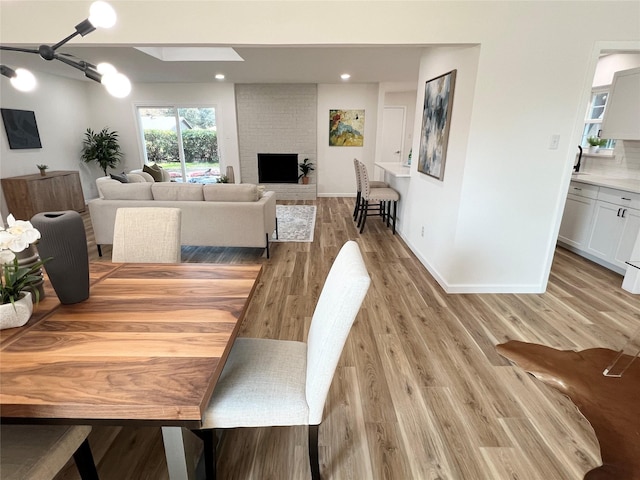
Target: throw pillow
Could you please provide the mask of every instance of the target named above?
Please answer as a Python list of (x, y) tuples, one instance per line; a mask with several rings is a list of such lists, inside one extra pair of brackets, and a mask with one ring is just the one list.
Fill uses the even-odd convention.
[(155, 164), (153, 165), (146, 165), (146, 163), (143, 167), (143, 172), (150, 174), (153, 178), (155, 182), (162, 182), (163, 180), (162, 170), (161, 167)]
[(129, 183), (129, 181), (127, 176), (124, 171), (120, 174), (110, 174), (110, 177), (115, 180), (117, 180), (122, 183)]

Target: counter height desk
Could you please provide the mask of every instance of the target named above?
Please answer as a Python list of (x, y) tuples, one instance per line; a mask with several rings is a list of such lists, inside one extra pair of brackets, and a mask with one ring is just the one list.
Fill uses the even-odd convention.
[(380, 168), (390, 175), (397, 178), (408, 178), (411, 176), (410, 172), (411, 168), (409, 165), (403, 164), (399, 162), (375, 162), (375, 166)]
[(0, 409), (3, 422), (162, 426), (169, 472), (171, 480), (189, 478), (194, 473), (181, 453), (183, 445), (180, 427), (200, 428), (202, 417), (243, 319), (261, 272), (259, 265), (170, 264), (91, 264), (91, 287), (89, 300), (73, 305), (60, 305), (51, 287), (26, 326), (0, 331)]

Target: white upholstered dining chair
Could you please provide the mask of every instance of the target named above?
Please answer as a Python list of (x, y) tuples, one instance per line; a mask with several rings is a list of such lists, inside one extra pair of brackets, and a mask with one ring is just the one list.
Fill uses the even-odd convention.
[(249, 338), (237, 338), (214, 390), (211, 400), (204, 413), (202, 429), (193, 432), (204, 439), (206, 480), (215, 479), (215, 430), (228, 428), (307, 425), (309, 430), (309, 460), (313, 480), (320, 480), (318, 453), (318, 427), (322, 420), (324, 405), (335, 370), (351, 327), (359, 311), (370, 284), (370, 279), (356, 241), (348, 241), (340, 250), (329, 272), (313, 314), (307, 342)]
[(181, 263), (181, 210), (177, 208), (140, 207), (138, 208), (119, 208), (116, 213), (114, 232), (112, 258), (112, 262), (157, 263)]
[(39, 425), (4, 425), (0, 425), (0, 479), (5, 480), (52, 480), (73, 455), (81, 480), (98, 480), (98, 475), (87, 438), (91, 430), (91, 426)]

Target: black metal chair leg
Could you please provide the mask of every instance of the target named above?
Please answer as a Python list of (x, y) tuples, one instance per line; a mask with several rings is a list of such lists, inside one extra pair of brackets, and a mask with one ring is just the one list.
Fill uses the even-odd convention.
[(312, 480), (321, 480), (319, 464), (318, 445), (318, 435), (319, 425), (309, 425), (308, 429), (309, 441), (309, 459), (311, 472), (312, 476)]
[(397, 201), (394, 201), (393, 204), (393, 228), (392, 230), (394, 236), (396, 231), (397, 205)]
[(355, 205), (353, 215), (353, 220), (356, 221), (359, 210), (361, 197), (361, 192), (357, 192), (355, 201)]
[(89, 439), (85, 439), (73, 455), (81, 480), (99, 480), (99, 478), (88, 440)]
[(270, 258), (269, 243), (269, 234), (266, 234), (266, 258), (268, 259)]
[(204, 446), (205, 476), (206, 480), (216, 480), (216, 446), (215, 429), (205, 430), (206, 434), (203, 436)]
[(276, 227), (275, 228), (276, 235), (276, 239), (279, 239), (278, 222), (278, 220), (276, 216), (275, 223)]
[(97, 246), (99, 257), (102, 257), (102, 254), (101, 245), (97, 245)]
[(366, 221), (367, 215), (368, 215), (369, 203), (366, 199), (363, 202), (363, 207), (361, 215), (360, 233), (362, 233), (364, 229)]
[(203, 450), (205, 470), (205, 480), (216, 480), (216, 442), (215, 429), (206, 429), (204, 430), (190, 430), (203, 441)]

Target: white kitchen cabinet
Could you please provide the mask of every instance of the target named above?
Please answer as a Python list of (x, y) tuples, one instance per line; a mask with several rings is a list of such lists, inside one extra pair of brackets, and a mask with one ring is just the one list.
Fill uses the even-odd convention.
[(637, 238), (640, 233), (640, 210), (628, 208), (622, 213), (624, 220), (620, 240), (617, 246), (614, 256), (614, 264), (626, 269), (627, 266), (625, 262), (631, 260), (631, 255)]
[(586, 244), (597, 197), (599, 187), (581, 183), (571, 182), (565, 206), (559, 233), (558, 240), (567, 245), (580, 249), (586, 248)]
[(609, 97), (602, 124), (601, 138), (628, 140), (640, 140), (640, 68), (615, 72)]
[(635, 206), (640, 199), (640, 195), (606, 188), (601, 188), (594, 208), (593, 217), (586, 247), (586, 252), (611, 264), (624, 271), (626, 267), (625, 262), (629, 260), (636, 240), (640, 231), (640, 209), (631, 208), (630, 205)]

